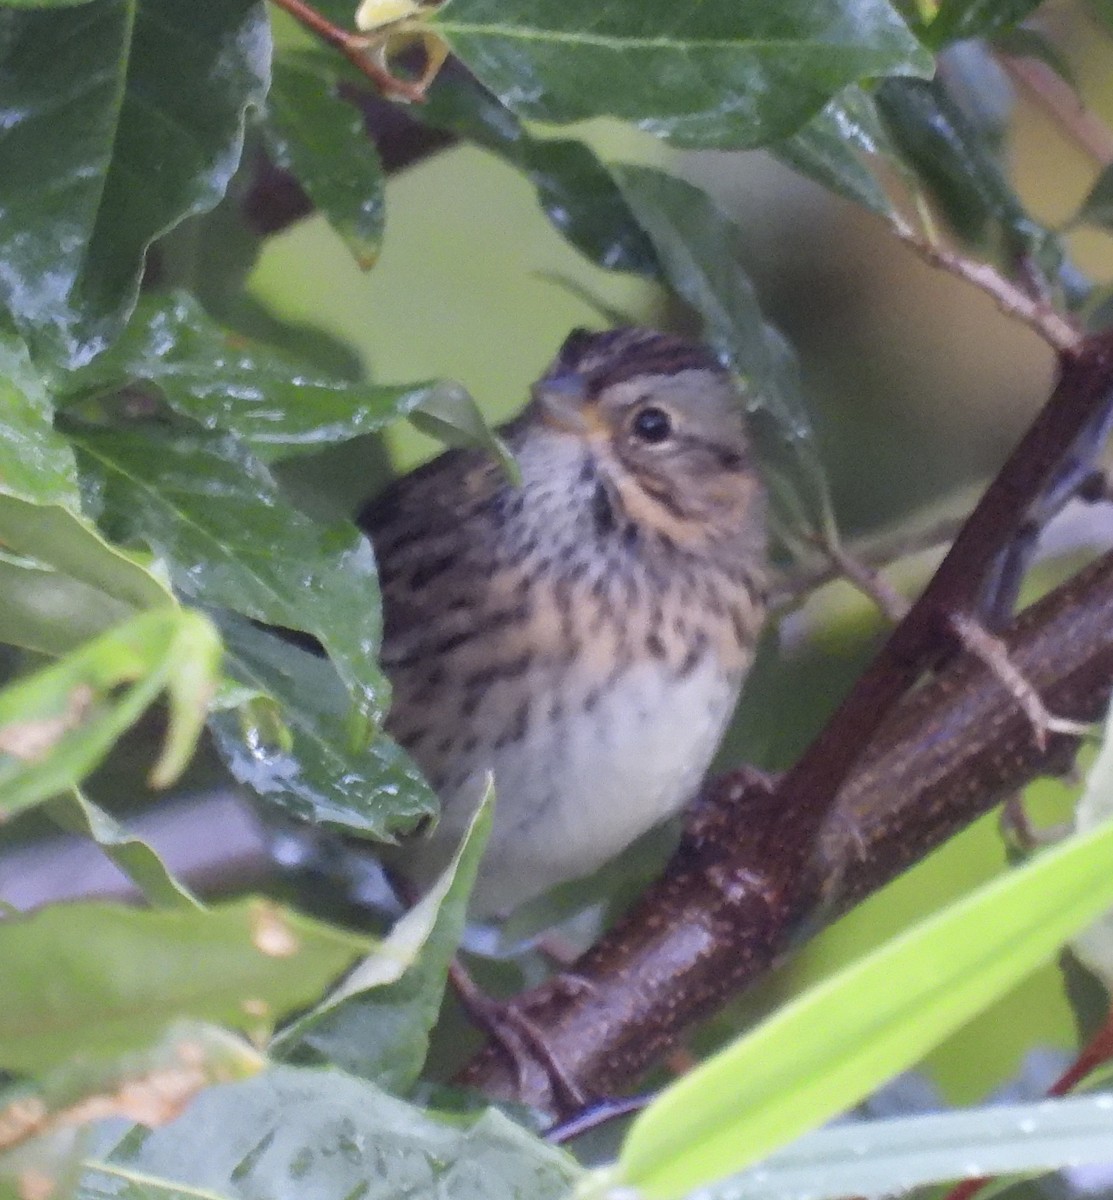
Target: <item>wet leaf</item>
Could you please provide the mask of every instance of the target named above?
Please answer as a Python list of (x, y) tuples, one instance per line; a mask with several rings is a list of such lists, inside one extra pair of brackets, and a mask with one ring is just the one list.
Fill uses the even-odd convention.
[(976, 1162), (979, 1173), (992, 1176), (1027, 1174), (1108, 1162), (1110, 1139), (1113, 1135), (1113, 1105), (1108, 1094), (1006, 1105), (994, 1104), (982, 1108), (845, 1124), (811, 1133), (749, 1171), (689, 1193), (684, 1200), (830, 1200), (853, 1195), (881, 1196), (907, 1192), (916, 1187), (965, 1179)]
[(367, 385), (332, 377), (279, 350), (251, 342), (215, 323), (189, 294), (144, 297), (118, 344), (88, 367), (69, 375), (63, 384), (71, 400), (143, 380), (154, 384), (174, 409), (209, 429), (236, 433), (260, 458), (273, 459), (312, 451), (377, 430), (410, 413), (431, 395), (438, 385), (428, 383), (400, 386)]
[(989, 125), (958, 104), (939, 81), (889, 80), (877, 90), (878, 105), (892, 138), (941, 207), (948, 221), (963, 238), (997, 255), (1011, 275), (1019, 257), (1025, 256), (1043, 269), (1048, 278), (1054, 280), (1061, 264), (1062, 252), (1057, 240), (1029, 216), (1005, 175), (997, 156), (995, 126), (991, 117)]
[(0, 954), (5, 964), (5, 1002), (0, 1013), (0, 1068), (36, 1074), (57, 1068), (76, 1055), (88, 1062), (146, 1048), (175, 1022), (185, 1018), (217, 1023), (258, 1035), (268, 1032), (280, 1017), (309, 1003), (355, 959), (368, 951), (367, 941), (301, 916), (265, 899), (249, 898), (208, 909), (145, 910), (122, 905), (91, 903), (50, 906), (30, 915), (0, 921)]
[(283, 54), (275, 59), (263, 126), (264, 143), (276, 164), (293, 172), (316, 207), (337, 231), (361, 269), (369, 269), (378, 258), (385, 223), (384, 180), (379, 156), (357, 109), (335, 96), (335, 68), (324, 67), (320, 58), (302, 58)]
[(83, 427), (73, 435), (84, 466), (103, 478), (104, 524), (120, 541), (141, 540), (165, 560), (176, 588), (195, 603), (229, 608), (265, 623), (304, 631), (318, 639), (335, 662), (360, 712), (373, 721), (382, 717), (390, 691), (376, 660), (381, 629), (380, 602), (375, 562), (370, 543), (347, 521), (325, 526), (300, 512), (283, 497), (268, 470), (234, 436), (172, 433), (151, 424), (132, 431), (106, 431)]
[(79, 507), (76, 466), (71, 449), (66, 440), (53, 429), (53, 407), (44, 382), (32, 363), (25, 342), (0, 326), (0, 493), (38, 504), (60, 504), (76, 512)]
[(404, 1093), (416, 1081), (428, 1051), (429, 1035), (439, 1015), (448, 969), (465, 928), (467, 903), (490, 830), (494, 798), (490, 785), (453, 861), (427, 895), (400, 919), (387, 938), (345, 978), (335, 991), (280, 1036), (276, 1048), (280, 1054), (302, 1059), (307, 1051), (350, 1072), (369, 1078), (393, 1093)]
[(585, 142), (571, 139), (544, 139), (532, 136), (515, 116), (470, 76), (444, 73), (435, 81), (426, 103), (414, 114), (425, 123), (452, 132), (496, 154), (521, 171), (535, 187), (541, 207), (558, 230), (590, 260), (608, 269), (628, 271), (653, 277), (660, 273), (653, 247), (634, 218), (608, 170)]
[(489, 425), (475, 401), (464, 388), (451, 384), (442, 384), (431, 390), (419, 407), (410, 414), (411, 422), (419, 429), (449, 446), (472, 447), (484, 450), (498, 461), (508, 479), (516, 483), (521, 482), (517, 465), (505, 443)]
[(0, 494), (0, 641), (53, 655), (61, 654), (148, 608), (174, 606), (174, 599), (167, 585), (128, 554), (106, 541), (92, 523), (66, 506), (34, 504)]
[(200, 734), (217, 681), (221, 644), (211, 624), (197, 612), (169, 607), (143, 613), (74, 650), (55, 663), (0, 689), (0, 817), (8, 816), (60, 794), (80, 783), (102, 760), (115, 742), (163, 692), (167, 698), (168, 722), (161, 753), (150, 775), (152, 786), (166, 786), (184, 769)]
[[(212, 208), (223, 194), (240, 158), (245, 109), (262, 103), (267, 83), (269, 31), (263, 5), (249, 0), (195, 0), (186, 7), (171, 0), (92, 0), (76, 8), (0, 8), (0, 109), (8, 115), (0, 128), (0, 241), (6, 248), (0, 296), (22, 332), (65, 364), (83, 363), (109, 344), (122, 327), (134, 303), (145, 251), (152, 240), (188, 215)], [(136, 186), (136, 180), (156, 180), (158, 186)]]
[(301, 819), (382, 840), (412, 829), (423, 818), (438, 812), (436, 799), (409, 756), (385, 735), (376, 732), (370, 743), (352, 736), (346, 693), (334, 667), (324, 659), (241, 620), (226, 617), (220, 622), (225, 641), (227, 669), (238, 681), (271, 698), (271, 707), (214, 713), (210, 721), (217, 746), (236, 778), (256, 791), (262, 799)]
[(841, 88), (867, 77), (901, 73), (930, 74), (933, 64), (892, 7), (880, 0), (870, 0), (850, 6), (830, 0), (741, 6), (732, 0), (649, 0), (637, 5), (580, 0), (452, 0), (432, 17), (432, 23), (471, 70), (509, 108), (525, 118), (563, 123), (603, 115), (617, 116), (683, 145), (739, 148), (763, 144), (787, 136), (817, 112)]
[(443, 1119), (388, 1095), (373, 1085), (335, 1071), (275, 1067), (251, 1080), (212, 1090), (200, 1097), (176, 1123), (150, 1133), (135, 1131), (91, 1165), (78, 1190), (78, 1200), (152, 1200), (202, 1192), (212, 1200), (293, 1199), (297, 1197), (359, 1197), (363, 1200), (394, 1200), (438, 1196), (470, 1200), (564, 1200), (582, 1172), (568, 1154), (547, 1146), (492, 1108), (475, 1119)]
[(882, 159), (890, 169), (899, 162), (882, 125), (870, 94), (857, 88), (849, 88), (829, 102), (823, 110), (791, 137), (771, 145), (768, 151), (787, 165), (837, 194), (882, 216), (891, 216), (893, 204), (868, 164), (870, 158)]
[(141, 839), (127, 832), (106, 812), (90, 800), (77, 788), (48, 801), (43, 811), (56, 824), (69, 832), (91, 838), (131, 881), (151, 905), (161, 907), (198, 906), (199, 902), (187, 886), (173, 876), (156, 851)]
[(154, 1045), (105, 1061), (72, 1060), (50, 1070), (30, 1084), (22, 1084), (0, 1090), (0, 1151), (5, 1151), (22, 1142), (65, 1130), (76, 1130), (93, 1122), (122, 1117), (151, 1127), (177, 1118), (189, 1101), (206, 1086), (251, 1077), (266, 1064), (262, 1056), (240, 1039), (219, 1028), (183, 1020), (169, 1027)]

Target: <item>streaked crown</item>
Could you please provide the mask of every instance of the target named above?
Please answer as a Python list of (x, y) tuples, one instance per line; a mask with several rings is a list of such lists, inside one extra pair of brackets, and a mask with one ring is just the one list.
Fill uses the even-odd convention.
[(577, 327), (564, 341), (556, 358), (539, 382), (541, 387), (574, 378), (581, 382), (585, 398), (593, 399), (612, 386), (640, 376), (665, 378), (687, 371), (704, 371), (726, 378), (728, 372), (707, 346), (673, 335), (639, 327), (623, 327), (599, 333)]

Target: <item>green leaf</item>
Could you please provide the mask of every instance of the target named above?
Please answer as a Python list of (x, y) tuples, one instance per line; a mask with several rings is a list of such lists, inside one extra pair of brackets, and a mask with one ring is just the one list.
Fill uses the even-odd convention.
[(177, 1122), (153, 1132), (132, 1131), (110, 1152), (91, 1164), (77, 1192), (77, 1200), (161, 1200), (203, 1193), (210, 1200), (292, 1199), (296, 1197), (359, 1197), (363, 1200), (402, 1200), (438, 1196), (464, 1200), (563, 1200), (582, 1173), (570, 1156), (544, 1144), (492, 1108), (474, 1120), (440, 1119), (390, 1096), (370, 1084), (333, 1071), (276, 1067), (246, 1082), (214, 1089), (201, 1096)]
[(625, 119), (681, 145), (747, 148), (785, 137), (814, 115), (841, 88), (867, 77), (899, 73), (930, 74), (934, 64), (894, 11), (884, 0), (866, 0), (851, 6), (831, 0), (795, 0), (787, 4), (740, 5), (731, 0), (602, 4), (593, 0), (450, 0), (430, 20), (472, 72), (511, 109), (526, 118), (563, 123), (607, 114)]
[(48, 801), (44, 809), (47, 816), (63, 829), (93, 839), (113, 862), (135, 885), (151, 905), (161, 907), (199, 906), (199, 902), (190, 890), (171, 873), (155, 850), (142, 840), (128, 833), (107, 813), (91, 801), (77, 788)]
[(0, 1012), (0, 1068), (32, 1074), (56, 1068), (75, 1055), (102, 1058), (146, 1047), (174, 1022), (186, 1018), (217, 1023), (259, 1035), (284, 1014), (312, 1002), (324, 987), (368, 948), (365, 940), (301, 916), (262, 898), (247, 898), (211, 909), (148, 910), (100, 903), (49, 906), (29, 916), (0, 921), (0, 957), (5, 965), (5, 1001)]
[(438, 812), (437, 800), (408, 755), (385, 735), (377, 733), (368, 747), (351, 736), (346, 694), (334, 667), (328, 661), (241, 620), (221, 619), (228, 671), (242, 683), (273, 698), (273, 709), (257, 706), (242, 713), (218, 712), (209, 718), (216, 744), (235, 777), (255, 790), (260, 797), (299, 818), (379, 840), (392, 840), (394, 833), (411, 831), (421, 819)]
[(995, 124), (973, 119), (971, 108), (960, 107), (939, 80), (888, 80), (877, 91), (878, 106), (895, 144), (939, 203), (948, 221), (960, 236), (983, 249), (995, 250), (1011, 274), (1019, 256), (1029, 256), (1054, 280), (1063, 255), (1056, 239), (1028, 215), (998, 162)]
[(436, 392), (439, 385), (382, 386), (354, 383), (330, 376), (281, 351), (250, 342), (216, 324), (187, 293), (166, 296), (145, 296), (116, 346), (87, 367), (65, 378), (64, 387), (71, 399), (143, 381), (153, 382), (174, 409), (209, 429), (236, 433), (260, 458), (273, 459), (313, 451), (378, 430), (410, 412)]
[(190, 214), (208, 210), (220, 199), (240, 159), (245, 109), (262, 103), (267, 83), (269, 31), (262, 4), (245, 0), (196, 0), (186, 6), (170, 0), (93, 0), (77, 8), (0, 9), (0, 109), (10, 116), (0, 127), (0, 243), (6, 247), (0, 294), (22, 332), (66, 364), (85, 362), (115, 338), (134, 304), (145, 251), (153, 239)]
[(934, 18), (926, 28), (928, 43), (937, 49), (953, 41), (991, 36), (1016, 26), (1038, 7), (1042, 0), (941, 0)]
[(703, 318), (705, 337), (728, 357), (743, 378), (751, 431), (774, 499), (774, 518), (786, 543), (800, 530), (823, 531), (832, 525), (826, 482), (805, 414), (795, 357), (781, 333), (765, 322), (750, 281), (731, 252), (739, 231), (702, 190), (652, 167), (615, 166), (612, 171), (629, 204), (653, 242), (671, 287)]
[(1010, 1105), (990, 1105), (976, 1109), (844, 1124), (809, 1134), (747, 1172), (697, 1189), (686, 1200), (833, 1200), (845, 1196), (903, 1194), (917, 1187), (970, 1177), (973, 1163), (979, 1176), (1019, 1175), (1108, 1162), (1113, 1128), (1113, 1104), (1107, 1094)]
[[(75, 1058), (49, 1070), (33, 1082), (0, 1090), (0, 1149), (8, 1149), (30, 1137), (40, 1138), (63, 1129), (68, 1131), (115, 1115), (153, 1126), (171, 1120), (196, 1093), (209, 1085), (248, 1078), (263, 1068), (266, 1060), (243, 1040), (223, 1030), (193, 1021), (174, 1022), (153, 1045), (108, 1060)], [(0, 1156), (0, 1174), (4, 1174), (4, 1160)]]
[(172, 607), (175, 602), (167, 585), (123, 551), (107, 542), (91, 523), (65, 506), (34, 504), (0, 494), (0, 611), (0, 641), (53, 655), (62, 654), (141, 611), (156, 607)]
[(141, 566), (130, 556), (105, 540), (91, 524), (67, 509), (54, 505), (36, 505), (11, 497), (0, 496), (0, 543), (10, 552), (23, 557), (29, 562), (51, 567), (97, 588), (130, 608), (139, 609), (173, 604), (173, 597), (165, 583)]
[(53, 408), (43, 381), (34, 368), (26, 344), (17, 336), (0, 328), (0, 488), (0, 493), (40, 504), (59, 504), (76, 511), (79, 506), (76, 465), (68, 442), (53, 429)]
[(494, 153), (521, 171), (535, 187), (541, 207), (558, 230), (589, 259), (603, 267), (656, 277), (660, 272), (651, 243), (638, 225), (608, 170), (585, 142), (571, 139), (544, 139), (531, 136), (518, 119), (470, 76), (442, 72), (431, 88), (426, 103), (414, 111), (423, 123), (452, 132)]
[(57, 662), (0, 690), (0, 819), (72, 789), (98, 765), (115, 742), (164, 691), (167, 697), (168, 721), (163, 748), (150, 776), (152, 786), (167, 786), (185, 768), (202, 728), (217, 681), (221, 642), (211, 624), (199, 613), (180, 609), (157, 609), (140, 615), (71, 652)]
[(54, 656), (63, 654), (128, 618), (135, 611), (100, 591), (51, 569), (24, 559), (14, 560), (0, 552), (0, 642)]
[(384, 180), (379, 156), (357, 109), (335, 96), (336, 67), (324, 67), (320, 58), (302, 58), (284, 54), (275, 59), (263, 127), (264, 142), (276, 164), (293, 172), (313, 202), (344, 241), (360, 268), (372, 268), (379, 255), (385, 218)]
[(415, 1083), (428, 1052), (429, 1033), (438, 1019), (449, 967), (465, 928), (467, 903), (490, 830), (494, 801), (493, 787), (489, 787), (451, 864), (426, 896), (398, 921), (388, 938), (347, 976), (341, 985), (319, 1005), (280, 1036), (276, 1050), (301, 1057), (307, 1050), (350, 1072), (363, 1076), (394, 1093), (403, 1093)]
[(197, 1022), (177, 1021), (155, 1045), (107, 1061), (77, 1057), (38, 1078), (0, 1091), (0, 1197), (26, 1200), (30, 1185), (40, 1189), (39, 1195), (72, 1196), (83, 1171), (82, 1161), (92, 1139), (90, 1125), (122, 1118), (157, 1125), (173, 1119), (197, 1092), (210, 1085), (249, 1077), (264, 1066), (261, 1056), (240, 1039), (224, 1031)]
[(941, 1040), (992, 1003), (1053, 954), (1059, 945), (1113, 902), (1113, 824), (1106, 823), (1088, 835), (1073, 838), (945, 909), (794, 1000), (753, 1031), (672, 1085), (634, 1121), (618, 1159), (620, 1180), (655, 1198), (673, 1197), (744, 1167), (847, 1108), (895, 1074), (913, 1064)]
[(187, 597), (203, 605), (226, 607), (266, 623), (301, 630), (318, 639), (335, 662), (360, 712), (372, 721), (382, 718), (390, 691), (376, 660), (382, 626), (376, 568), (370, 543), (347, 521), (325, 526), (301, 513), (285, 500), (267, 469), (233, 436), (173, 433), (149, 423), (132, 431), (109, 431), (83, 427), (72, 435), (84, 468), (93, 467), (103, 476), (104, 524), (122, 541), (140, 539), (166, 561), (176, 587)]
[[(624, 196), (653, 243), (672, 289), (702, 317), (709, 342), (732, 358), (750, 386), (749, 406), (778, 406), (786, 414), (799, 403), (797, 390), (782, 376), (781, 336), (764, 321), (754, 289), (732, 252), (740, 231), (700, 188), (654, 168), (618, 165), (611, 169)], [(790, 415), (793, 422), (801, 420), (798, 410)]]
[(860, 205), (881, 216), (890, 217), (894, 210), (892, 202), (868, 164), (870, 158), (880, 159), (887, 169), (901, 175), (905, 171), (882, 124), (871, 93), (852, 86), (833, 98), (822, 111), (792, 136), (769, 147), (770, 153), (789, 166), (842, 197)]
[(479, 448), (485, 451), (498, 462), (508, 479), (517, 484), (521, 481), (517, 464), (503, 440), (492, 430), (475, 401), (465, 389), (457, 385), (443, 384), (431, 392), (410, 415), (411, 422), (420, 430), (450, 446)]

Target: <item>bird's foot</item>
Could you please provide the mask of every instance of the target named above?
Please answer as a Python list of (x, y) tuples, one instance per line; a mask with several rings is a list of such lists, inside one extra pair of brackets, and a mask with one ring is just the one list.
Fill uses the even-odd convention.
[[(456, 994), (471, 1020), (509, 1060), (514, 1071), (518, 1088), (522, 1088), (528, 1068), (540, 1064), (547, 1077), (560, 1112), (578, 1112), (587, 1106), (588, 1098), (548, 1045), (543, 1034), (529, 1018), (512, 1004), (500, 1001), (488, 995), (477, 985), (461, 962), (456, 958), (449, 968), (449, 979)], [(591, 981), (566, 972), (559, 977), (560, 987), (578, 990), (592, 988)]]
[(1036, 743), (1041, 752), (1046, 750), (1050, 735), (1082, 737), (1090, 732), (1090, 724), (1057, 716), (1050, 712), (1036, 688), (1011, 659), (1006, 644), (970, 615), (956, 611), (948, 618), (951, 631), (964, 649), (982, 662), (1008, 691), (1029, 720)]

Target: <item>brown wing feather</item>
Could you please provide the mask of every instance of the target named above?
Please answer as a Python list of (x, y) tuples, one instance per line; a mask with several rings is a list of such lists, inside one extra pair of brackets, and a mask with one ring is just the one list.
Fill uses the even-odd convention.
[(436, 788), (441, 788), (456, 748), (448, 744), (462, 728), (458, 683), (484, 644), (498, 623), (522, 617), (499, 601), (502, 579), (498, 570), (498, 530), (516, 493), (497, 464), (481, 453), (454, 449), (394, 483), (359, 513), (356, 522), (371, 537), (378, 559), (384, 611), (382, 662), (395, 690), (387, 728), (417, 759)]

